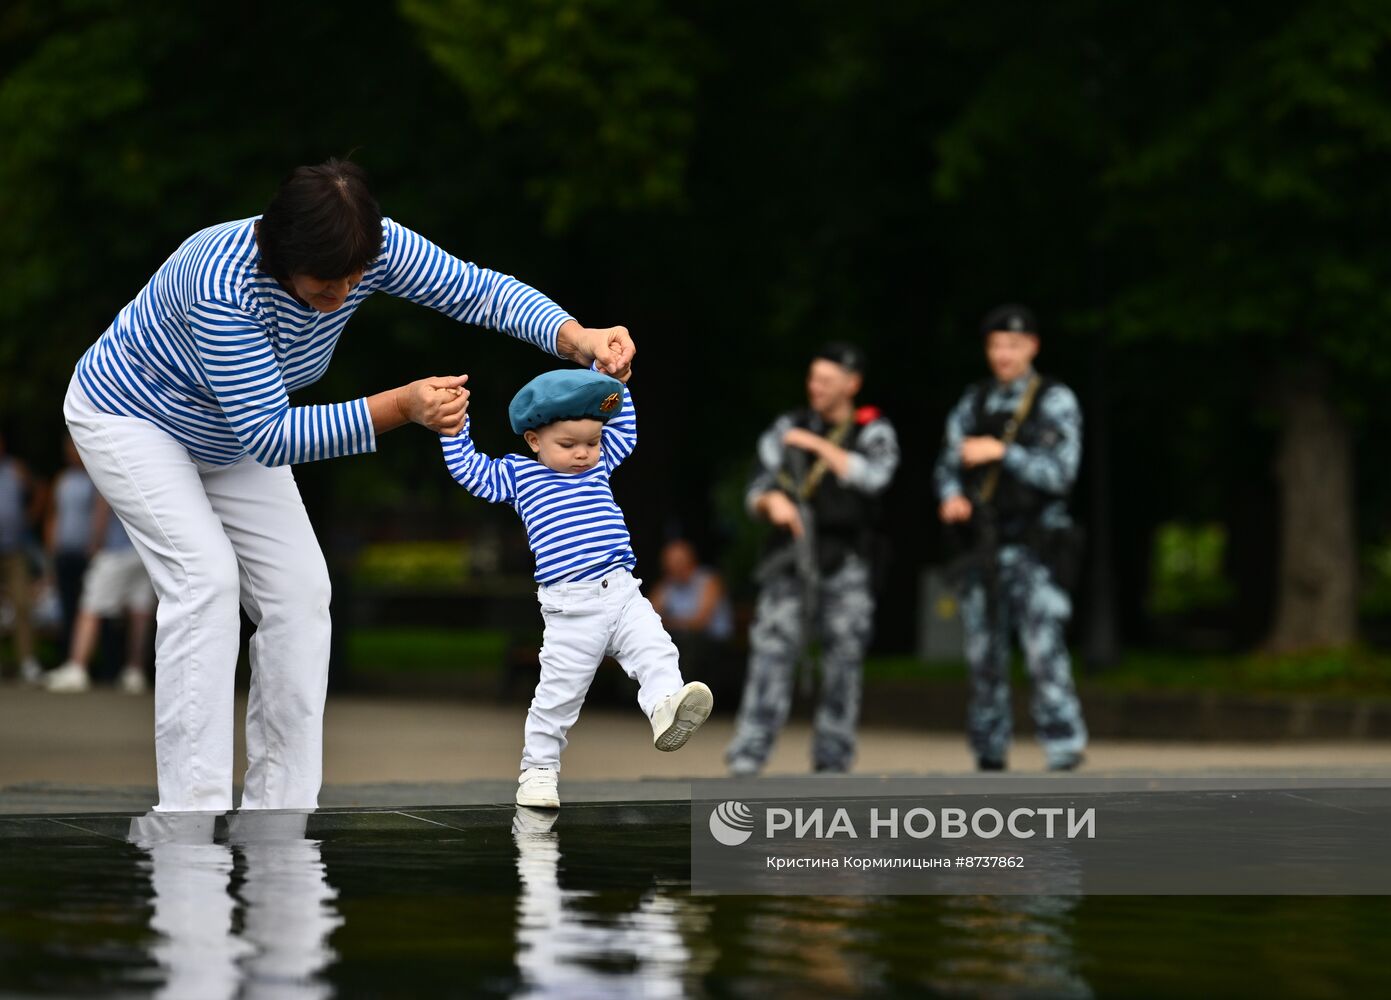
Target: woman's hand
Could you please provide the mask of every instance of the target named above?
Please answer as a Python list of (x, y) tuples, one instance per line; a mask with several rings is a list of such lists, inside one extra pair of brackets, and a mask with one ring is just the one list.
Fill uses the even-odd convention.
[(457, 435), (463, 426), (470, 394), (465, 385), (469, 376), (436, 377), (419, 380), (397, 390), (396, 403), (402, 420), (420, 424), (435, 432), (449, 436)]
[(626, 327), (619, 326), (599, 329), (584, 328), (575, 320), (567, 320), (557, 333), (557, 350), (561, 355), (584, 365), (588, 365), (597, 361), (599, 370), (626, 383), (631, 374), (631, 365), (635, 355), (636, 347)]
[(366, 398), (374, 432), (380, 434), (413, 422), (445, 435), (454, 436), (462, 430), (470, 394), (465, 385), (468, 375), (435, 377), (419, 380), (393, 390), (381, 392)]

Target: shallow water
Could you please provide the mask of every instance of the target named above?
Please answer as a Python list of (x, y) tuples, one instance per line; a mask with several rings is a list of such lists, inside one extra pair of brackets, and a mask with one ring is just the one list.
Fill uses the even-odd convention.
[(167, 817), (131, 831), (131, 818), (0, 819), (0, 990), (7, 994), (310, 998), (338, 995), (741, 997), (942, 995), (946, 996), (1249, 995), (1333, 996), (1384, 993), (1388, 980), (1381, 950), (1391, 918), (1388, 897), (720, 897), (691, 895), (686, 804), (568, 806), (552, 828), (547, 814), (497, 807), (265, 816), (256, 820), (197, 818), (171, 830)]

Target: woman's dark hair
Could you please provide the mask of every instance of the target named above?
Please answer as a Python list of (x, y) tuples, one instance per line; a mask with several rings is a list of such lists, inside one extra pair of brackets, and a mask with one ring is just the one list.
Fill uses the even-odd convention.
[(368, 268), (380, 254), (382, 238), (382, 212), (369, 191), (365, 172), (354, 163), (333, 158), (317, 166), (298, 166), (285, 178), (260, 220), (256, 236), (261, 255), (261, 268), (282, 282), (299, 273), (332, 281)]

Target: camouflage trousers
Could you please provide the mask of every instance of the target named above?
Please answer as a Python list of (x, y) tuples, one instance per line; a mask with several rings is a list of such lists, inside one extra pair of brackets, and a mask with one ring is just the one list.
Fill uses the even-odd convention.
[(971, 695), (968, 710), (968, 739), (977, 759), (1004, 763), (1012, 735), (1009, 677), (1012, 636), (1017, 630), (1033, 686), (1032, 711), (1037, 734), (1050, 766), (1062, 765), (1082, 752), (1087, 742), (1087, 732), (1072, 677), (1065, 632), (1071, 613), (1071, 599), (1029, 548), (1010, 545), (1000, 549), (993, 600), (988, 601), (984, 573), (968, 578), (960, 594), (960, 613), (965, 632), (965, 650), (971, 676)]
[[(821, 579), (814, 625), (820, 648), (820, 693), (814, 716), (813, 765), (816, 771), (847, 771), (853, 761), (861, 696), (863, 656), (872, 634), (874, 605), (868, 564), (853, 555), (837, 572)], [(761, 588), (750, 633), (750, 659), (734, 735), (726, 755), (732, 767), (762, 768), (790, 711), (803, 643), (803, 585), (795, 575), (776, 577)]]

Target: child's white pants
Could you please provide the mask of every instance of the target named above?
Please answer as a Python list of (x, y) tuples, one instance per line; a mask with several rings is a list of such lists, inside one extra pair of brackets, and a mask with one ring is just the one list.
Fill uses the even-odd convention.
[(258, 627), (250, 643), (251, 678), (246, 717), (247, 766), (241, 809), (315, 809), (322, 776), (322, 734), (330, 642), (330, 588), (326, 565), (289, 467), (265, 467), (248, 458), (226, 467), (197, 462), (174, 438), (148, 420), (100, 413), (73, 380), (63, 407), (70, 432), (91, 478), (124, 525), (158, 595), (155, 690), (155, 747), (160, 811), (226, 811), (232, 808), (234, 681), (240, 635), (239, 603)]
[(541, 675), (527, 718), (521, 768), (542, 767), (559, 769), (560, 757), (600, 662), (607, 655), (613, 656), (629, 676), (639, 682), (638, 705), (649, 718), (659, 701), (683, 687), (676, 648), (651, 603), (640, 593), (639, 582), (628, 571), (619, 569), (597, 581), (544, 585), (537, 592), (546, 626), (540, 655)]

